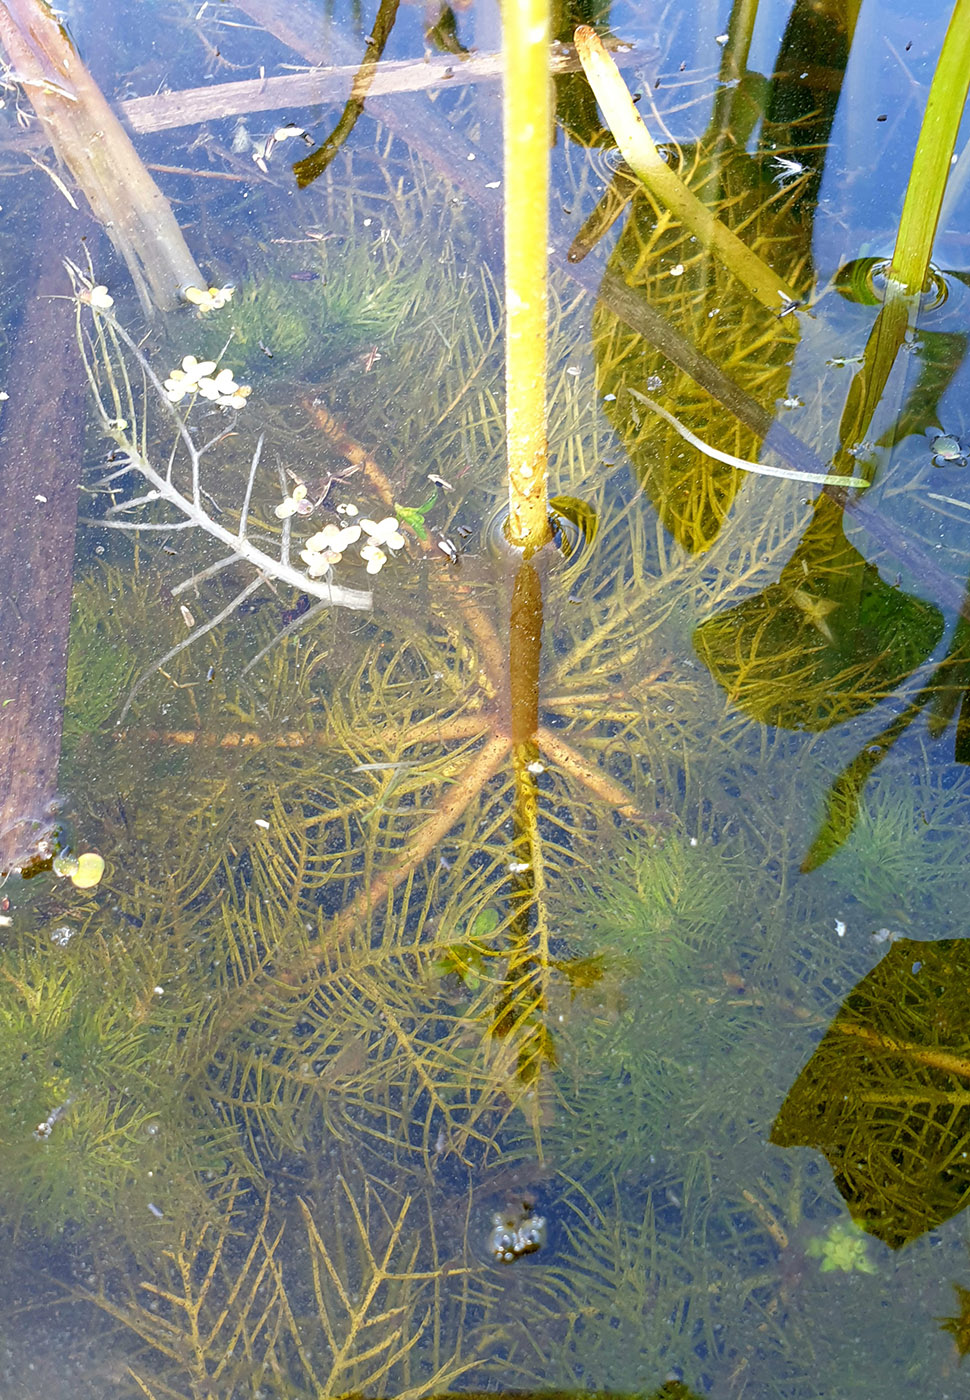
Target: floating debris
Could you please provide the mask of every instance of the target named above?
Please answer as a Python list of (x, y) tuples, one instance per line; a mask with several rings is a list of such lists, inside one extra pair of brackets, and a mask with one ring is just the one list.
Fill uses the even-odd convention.
[(488, 1240), (489, 1251), (497, 1263), (509, 1264), (524, 1256), (538, 1252), (547, 1241), (547, 1223), (545, 1217), (535, 1213), (530, 1203), (524, 1202), (521, 1209), (494, 1213), (492, 1217), (492, 1228)]

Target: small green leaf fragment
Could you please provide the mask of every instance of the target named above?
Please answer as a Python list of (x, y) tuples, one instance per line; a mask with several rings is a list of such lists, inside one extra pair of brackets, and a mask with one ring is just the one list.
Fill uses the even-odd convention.
[(403, 506), (395, 502), (394, 509), (400, 520), (413, 530), (420, 540), (427, 541), (428, 535), (424, 523), (425, 516), (437, 501), (438, 490), (434, 490), (431, 495), (421, 506), (415, 507)]

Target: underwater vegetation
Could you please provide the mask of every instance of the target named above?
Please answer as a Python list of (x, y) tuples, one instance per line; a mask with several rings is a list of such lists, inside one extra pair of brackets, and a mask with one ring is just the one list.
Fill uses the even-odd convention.
[[(760, 444), (756, 436), (701, 391), (685, 373), (676, 370), (604, 307), (598, 311), (594, 324), (598, 392), (610, 399), (609, 412), (634, 469), (668, 530), (682, 547), (692, 552), (705, 550), (718, 534), (737, 492), (748, 487), (740, 473), (701, 454), (654, 414), (645, 413), (629, 390), (663, 389), (665, 401), (676, 403), (703, 438), (738, 457), (757, 461)], [(712, 360), (769, 402), (786, 397), (789, 368), (798, 340), (797, 323), (783, 322), (742, 289), (729, 271), (697, 247), (689, 231), (642, 190), (633, 196), (624, 230), (611, 257), (611, 266), (678, 324), (690, 326), (695, 341)], [(736, 150), (726, 156), (722, 149), (705, 150), (703, 145), (680, 153), (681, 175), (694, 192), (747, 227), (746, 241), (757, 250), (762, 240), (777, 246), (791, 240), (791, 264), (802, 286), (806, 278), (804, 230), (792, 216), (797, 204), (797, 189), (779, 190), (759, 176), (749, 179), (750, 157)], [(775, 253), (775, 266), (787, 266), (784, 250)]]
[[(74, 591), (64, 710), (64, 740), (71, 748), (85, 736), (106, 728), (116, 711), (119, 695), (127, 692), (136, 677), (136, 660), (123, 629), (110, 625), (110, 583), (106, 588), (92, 578), (80, 580)], [(121, 581), (119, 576), (114, 585), (119, 589)]]
[(488, 1301), (489, 1287), (477, 1283), (461, 1259), (441, 1254), (428, 1202), (359, 1183), (355, 1189), (339, 1174), (322, 1199), (301, 1198), (287, 1207), (232, 1180), (225, 1183), (222, 1214), (216, 1221), (185, 1226), (159, 1258), (155, 1276), (136, 1285), (115, 1271), (104, 1270), (94, 1290), (88, 1285), (72, 1288), (73, 1301), (96, 1305), (141, 1340), (140, 1356), (127, 1367), (132, 1395), (205, 1397), (271, 1394), (299, 1399), (359, 1392), (415, 1397), (449, 1387), (476, 1363), (484, 1335), (470, 1320)]
[[(505, 738), (486, 637), (455, 599), (484, 593), (469, 559), (457, 574), (409, 552), (400, 580), (388, 571), (378, 614), (348, 639), (330, 623), (306, 630), (241, 674), (280, 625), (275, 601), (208, 634), (138, 695), (121, 729), (95, 716), (68, 761), (77, 819), (110, 857), (98, 911), (111, 911), (120, 940), (153, 951), (147, 1019), (156, 1064), (175, 1074), (194, 1110), (151, 1160), (136, 1159), (89, 1186), (84, 1219), (132, 1219), (127, 1256), (86, 1296), (140, 1341), (130, 1393), (232, 1396), (246, 1383), (296, 1396), (322, 1394), (331, 1363), (314, 1349), (329, 1317), (344, 1389), (376, 1375), (385, 1393), (425, 1394), (464, 1374), (548, 1379), (548, 1356), (561, 1354), (563, 1385), (583, 1373), (643, 1392), (675, 1364), (698, 1389), (721, 1366), (722, 1336), (754, 1336), (773, 1298), (785, 1299), (783, 1249), (744, 1194), (764, 1169), (761, 1137), (727, 1170), (728, 1146), (751, 1131), (741, 1086), (762, 1082), (770, 1051), (765, 1006), (785, 1019), (794, 974), (747, 979), (763, 963), (762, 935), (780, 916), (783, 890), (763, 861), (781, 834), (739, 837), (739, 749), (763, 785), (791, 774), (787, 759), (743, 715), (720, 709), (711, 744), (696, 745), (716, 690), (677, 648), (711, 591), (710, 576), (655, 546), (635, 509), (602, 498), (595, 546), (549, 588), (557, 639), (545, 662), (543, 712), (564, 753), (577, 752), (661, 824), (624, 821), (564, 764), (540, 774), (542, 829), (556, 930), (534, 1023), (550, 1026), (559, 1080), (544, 1068), (535, 1093), (519, 1079), (517, 1040), (489, 1034), (508, 965), (512, 776), (473, 766), (484, 745)], [(503, 1164), (535, 1156), (536, 1142), (564, 1179), (548, 1245), (522, 1285), (514, 1324), (479, 1259), (487, 1225), (474, 1214), (475, 1189)], [(315, 1184), (306, 1145), (356, 1157), (364, 1178), (345, 1178), (364, 1219), (361, 1191), (394, 1193), (365, 1219), (376, 1260), (408, 1194), (415, 1196), (399, 1235), (404, 1261), (372, 1296), (380, 1323), (356, 1330), (341, 1297), (373, 1268), (360, 1258), (354, 1209), (330, 1196), (306, 1218), (291, 1207), (294, 1189), (308, 1199)], [(141, 548), (133, 582), (109, 570), (90, 582), (91, 625), (125, 644), (141, 669), (152, 657), (150, 578), (168, 561)], [(791, 1395), (812, 1394), (796, 1356), (809, 1334), (769, 1319), (770, 1346), (752, 1340), (746, 1366), (792, 1365)], [(442, 1161), (472, 1172), (469, 1220), (424, 1185)], [(818, 1233), (833, 1207), (818, 1181), (792, 1193)], [(671, 609), (653, 571), (688, 585), (688, 604)], [(72, 1212), (53, 1184), (24, 1210)], [(796, 513), (763, 527), (780, 552), (790, 539)], [(566, 423), (585, 432), (589, 418), (562, 383)], [(791, 1206), (782, 1186), (757, 1193), (783, 1221)], [(589, 446), (578, 436), (564, 459), (580, 479)], [(593, 955), (600, 964), (585, 988), (569, 964)], [(457, 1315), (476, 1320), (457, 1335), (446, 1308), (455, 1288)], [(191, 1165), (186, 1186), (164, 1197), (145, 1182), (178, 1182)], [(477, 952), (474, 978), (454, 976), (471, 944)], [(114, 787), (115, 805), (94, 802), (100, 783)], [(233, 1361), (225, 1360), (228, 1334), (245, 1340)], [(427, 1214), (445, 1230), (431, 1253)], [(458, 520), (473, 518), (471, 504), (447, 502)], [(420, 1339), (402, 1356), (405, 1327)], [(145, 1224), (146, 1199), (164, 1214)], [(160, 1301), (146, 1314), (144, 1283)]]
[[(882, 1300), (819, 1157), (766, 1142), (772, 1120), (843, 995), (869, 971), (872, 943), (834, 932), (848, 894), (881, 922), (909, 868), (908, 911), (959, 886), (948, 826), (962, 815), (962, 795), (923, 831), (920, 794), (894, 814), (873, 784), (871, 811), (822, 876), (800, 876), (810, 817), (789, 815), (831, 770), (820, 730), (881, 700), (935, 645), (939, 614), (882, 581), (796, 483), (739, 482), (639, 408), (629, 392), (655, 374), (706, 436), (756, 458), (759, 435), (704, 398), (601, 306), (588, 352), (589, 314), (563, 277), (553, 277), (550, 340), (553, 490), (584, 502), (586, 533), (542, 578), (544, 645), (528, 784), (513, 739), (507, 657), (510, 572), (497, 545), (504, 450), (498, 297), (486, 247), (456, 194), (383, 134), (341, 156), (306, 194), (299, 223), (279, 200), (274, 236), (327, 231), (298, 246), (239, 240), (234, 297), (201, 321), (184, 316), (136, 342), (162, 377), (187, 356), (225, 360), (254, 386), (244, 404), (194, 403), (185, 420), (226, 523), (281, 553), (358, 514), (396, 520), (401, 538), (375, 580), (352, 549), (333, 562), (336, 584), (373, 585), (372, 611), (311, 610), (301, 583), (249, 579), (237, 561), (218, 573), (192, 533), (97, 534), (127, 497), (103, 485), (90, 529), (111, 563), (82, 561), (67, 685), (66, 816), (109, 861), (99, 890), (18, 889), (0, 952), (0, 1063), (14, 1086), (3, 1112), (4, 1222), (71, 1245), (55, 1271), (71, 1307), (110, 1319), (123, 1361), (111, 1394), (200, 1400), (375, 1393), (414, 1398), (481, 1385), (505, 1392), (557, 1385), (688, 1400), (689, 1394), (893, 1396), (926, 1322), (911, 1307), (871, 1365), (857, 1362), (878, 1330)], [(750, 307), (643, 195), (633, 197), (615, 268), (648, 284), (768, 407), (786, 394), (799, 320)], [(779, 182), (768, 162), (701, 144), (681, 150), (692, 179), (807, 286), (809, 231), (799, 225), (806, 181)], [(123, 430), (165, 468), (173, 422), (139, 396), (141, 362), (116, 343), (137, 410)], [(495, 1216), (548, 1222), (540, 1245), (499, 1266), (487, 1253)], [(921, 1298), (940, 1264), (914, 1247), (899, 1269)], [(368, 196), (349, 192), (360, 162), (385, 172)], [(850, 630), (832, 590), (844, 584), (863, 603)], [(764, 651), (730, 652), (748, 620)], [(144, 500), (145, 523), (162, 524), (160, 503)], [(419, 263), (416, 230), (437, 235)]]
[[(235, 262), (232, 274), (239, 280), (226, 315), (202, 322), (196, 353), (203, 359), (217, 358), (231, 334), (233, 357), (248, 374), (313, 381), (324, 375), (331, 380), (351, 371), (353, 358), (381, 345), (381, 356), (394, 356), (405, 326), (410, 336), (421, 331), (420, 316), (442, 296), (441, 273), (434, 260), (425, 257), (415, 236), (399, 223), (394, 238), (356, 237), (322, 234), (302, 241), (299, 248), (275, 247), (272, 257), (253, 249), (248, 260)], [(173, 343), (185, 333), (180, 322), (170, 323)]]
[(202, 1181), (206, 1172), (222, 1168), (233, 1147), (211, 1122), (200, 1128), (192, 1102), (185, 1097), (179, 1042), (185, 1015), (176, 985), (160, 986), (160, 959), (149, 947), (97, 926), (90, 899), (85, 908), (76, 896), (77, 904), (54, 926), (5, 944), (2, 969), (3, 993), (0, 1002), (0, 1056), (10, 1075), (10, 1088), (4, 1099), (0, 1152), (8, 1185), (3, 1208), (7, 1223), (57, 1235), (67, 1226), (130, 1222), (144, 1215), (150, 1203), (159, 1209), (177, 1199), (181, 1209), (200, 1209), (206, 1199)]
[(704, 620), (694, 634), (694, 646), (713, 676), (738, 706), (764, 723), (799, 729), (819, 730), (838, 724), (868, 709), (891, 693), (929, 656), (943, 635), (943, 616), (936, 607), (882, 581), (878, 571), (844, 538), (841, 506), (824, 496), (816, 505), (811, 523), (775, 582), (742, 603)]
[[(844, 915), (870, 925), (874, 934), (879, 926), (920, 936), (962, 933), (965, 894), (964, 839), (970, 793), (964, 780), (953, 780), (932, 763), (929, 749), (913, 759), (889, 766), (870, 781), (854, 829), (830, 862), (826, 878), (840, 895)], [(932, 923), (927, 923), (927, 910), (932, 911)]]
[(861, 1227), (851, 1224), (835, 1223), (825, 1235), (810, 1241), (805, 1252), (810, 1257), (819, 1259), (822, 1273), (837, 1271), (848, 1273), (855, 1271), (874, 1274), (878, 1269), (867, 1253), (864, 1232)]
[(896, 1250), (965, 1208), (970, 1190), (967, 1159), (970, 1130), (964, 1087), (968, 1064), (966, 1031), (966, 939), (894, 940), (879, 963), (851, 991), (785, 1099), (772, 1130), (772, 1141), (781, 1145), (811, 1145), (824, 1153), (855, 1222)]

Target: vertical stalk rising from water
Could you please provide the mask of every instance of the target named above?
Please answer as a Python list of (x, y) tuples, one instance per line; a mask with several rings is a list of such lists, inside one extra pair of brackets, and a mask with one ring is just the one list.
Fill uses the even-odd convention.
[(504, 86), (505, 256), (506, 315), (506, 420), (510, 510), (508, 532), (511, 543), (532, 553), (549, 539), (546, 467), (546, 366), (549, 150), (551, 99), (549, 65), (549, 0), (506, 0), (503, 6)]

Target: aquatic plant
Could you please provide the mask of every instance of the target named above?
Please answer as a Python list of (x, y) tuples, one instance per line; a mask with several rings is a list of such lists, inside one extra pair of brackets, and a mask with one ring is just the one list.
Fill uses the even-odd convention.
[[(544, 582), (546, 630), (526, 840), (506, 663), (506, 598), (489, 615), (488, 599), (516, 587), (475, 535), (498, 499), (503, 455), (494, 289), (484, 273), (466, 302), (421, 295), (414, 320), (429, 327), (365, 372), (317, 387), (294, 438), (386, 507), (405, 500), (427, 531), (380, 580), (377, 613), (289, 634), (242, 678), (242, 666), (280, 633), (280, 605), (233, 616), (135, 696), (122, 730), (92, 729), (72, 760), (86, 818), (112, 859), (98, 919), (151, 951), (157, 985), (174, 989), (149, 1010), (156, 1054), (166, 1046), (194, 1111), (162, 1174), (172, 1180), (213, 1132), (230, 1162), (158, 1220), (132, 1217), (140, 1260), (108, 1269), (85, 1291), (136, 1337), (131, 1393), (229, 1395), (253, 1388), (312, 1397), (369, 1386), (410, 1396), (481, 1376), (547, 1383), (552, 1364), (644, 1393), (674, 1364), (702, 1391), (712, 1371), (754, 1391), (792, 1379), (788, 1397), (819, 1393), (819, 1348), (780, 1262), (789, 1219), (818, 1214), (819, 1181), (766, 1150), (751, 1086), (780, 1095), (818, 1010), (801, 986), (846, 976), (848, 953), (792, 944), (786, 924), (794, 862), (774, 802), (795, 783), (795, 749), (728, 704), (689, 654), (698, 617), (739, 603), (792, 553), (807, 518), (796, 488), (736, 504), (746, 543), (717, 532), (703, 563), (681, 550), (599, 464), (616, 450), (576, 364), (576, 334), (554, 281), (551, 350), (552, 437), (560, 491), (589, 495), (599, 525)], [(555, 1187), (548, 1247), (498, 1285), (473, 1258), (477, 1194), (490, 1175), (538, 1153), (583, 1177)], [(137, 550), (137, 578), (103, 633), (117, 638), (161, 562)], [(153, 659), (147, 632), (134, 625), (127, 643), (141, 666)], [(226, 501), (250, 479), (227, 452)], [(429, 470), (452, 486), (424, 513)], [(570, 1100), (549, 1071), (553, 1056), (579, 1092)], [(543, 924), (520, 915), (541, 900)], [(537, 872), (522, 880), (524, 844)]]
[(575, 40), (586, 74), (626, 163), (643, 184), (691, 233), (705, 251), (721, 259), (750, 291), (774, 313), (794, 300), (793, 288), (784, 280), (702, 202), (662, 157), (639, 114), (616, 66), (596, 33), (587, 25), (576, 29)]
[(124, 938), (117, 929), (99, 928), (90, 895), (65, 895), (49, 925), (6, 942), (0, 968), (0, 1061), (9, 1077), (0, 1136), (0, 1155), (8, 1182), (3, 1208), (6, 1221), (54, 1236), (71, 1224), (86, 1226), (144, 1220), (149, 1207), (178, 1214), (201, 1206), (203, 1172), (222, 1165), (233, 1146), (211, 1121), (201, 1129), (183, 1089), (179, 1031), (184, 1013), (173, 969), (165, 966), (164, 952)]
[(969, 814), (967, 784), (953, 782), (923, 755), (910, 760), (901, 758), (886, 772), (871, 781), (850, 833), (831, 858), (826, 877), (843, 897), (843, 910), (874, 924), (918, 934), (924, 930), (928, 914), (934, 935), (958, 932), (962, 901), (962, 833)]
[[(196, 343), (200, 359), (218, 358), (230, 336), (233, 360), (258, 382), (283, 373), (309, 383), (351, 371), (355, 356), (381, 345), (385, 356), (406, 327), (414, 333), (414, 315), (441, 289), (442, 277), (434, 264), (419, 256), (415, 243), (400, 226), (394, 239), (315, 239), (274, 249), (272, 258), (262, 249), (242, 244), (236, 251), (233, 273), (237, 289), (224, 315), (200, 322)], [(173, 345), (183, 333), (180, 324), (170, 326)], [(405, 210), (400, 210), (397, 219), (406, 220)]]
[(848, 1273), (854, 1272), (875, 1273), (879, 1270), (867, 1252), (865, 1232), (852, 1222), (835, 1222), (824, 1236), (819, 1236), (810, 1241), (806, 1248), (807, 1256), (821, 1260), (819, 1266), (822, 1273), (837, 1271)]
[(733, 702), (764, 723), (811, 730), (824, 730), (868, 709), (893, 692), (931, 653), (943, 633), (943, 616), (935, 606), (890, 585), (844, 536), (842, 505), (822, 495), (798, 545), (774, 582), (734, 607), (715, 611), (698, 626), (693, 639), (697, 653)]
[(958, 1315), (938, 1319), (941, 1330), (948, 1332), (953, 1336), (955, 1346), (961, 1359), (970, 1351), (970, 1290), (955, 1282), (952, 1286), (956, 1295), (956, 1301), (959, 1307)]
[[(682, 546), (695, 552), (709, 548), (744, 481), (737, 472), (685, 444), (678, 431), (644, 409), (627, 391), (629, 386), (663, 397), (700, 437), (741, 459), (758, 460), (759, 439), (720, 405), (712, 402), (683, 371), (671, 370), (669, 362), (624, 325), (606, 305), (599, 306), (594, 321), (597, 387), (639, 479), (643, 482), (663, 522)], [(647, 192), (637, 192), (631, 202), (625, 227), (611, 256), (610, 267), (674, 319), (691, 327), (697, 345), (762, 402), (786, 398), (790, 363), (799, 337), (795, 317), (780, 319), (741, 287), (734, 277), (692, 242), (690, 232)], [(775, 266), (788, 266), (797, 289), (803, 292), (810, 273), (805, 261), (804, 228), (795, 216), (798, 191), (780, 189), (765, 180), (744, 154), (724, 155), (718, 146), (699, 145), (681, 153), (681, 176), (691, 188), (724, 207), (726, 217), (744, 226), (747, 243), (755, 250), (771, 241)]]
[[(447, 1262), (435, 1234), (434, 1217), (426, 1201), (398, 1200), (367, 1182), (355, 1191), (339, 1176), (325, 1200), (299, 1199), (299, 1210), (283, 1210), (269, 1192), (255, 1192), (237, 1179), (224, 1181), (220, 1215), (184, 1226), (170, 1246), (158, 1253), (152, 1277), (139, 1279), (112, 1268), (99, 1268), (97, 1286), (75, 1285), (68, 1290), (76, 1303), (91, 1303), (122, 1324), (144, 1344), (126, 1368), (136, 1394), (152, 1397), (186, 1395), (225, 1400), (265, 1388), (295, 1399), (379, 1390), (408, 1398), (448, 1388), (478, 1361), (483, 1339), (462, 1316), (469, 1302), (487, 1300), (487, 1289), (469, 1290), (469, 1268)], [(446, 1341), (440, 1323), (450, 1313), (457, 1323)]]
[[(125, 695), (136, 677), (137, 662), (123, 630), (111, 626), (105, 603), (109, 588), (89, 577), (80, 581), (74, 590), (64, 709), (64, 742), (69, 749), (84, 736), (102, 729), (117, 711), (119, 695)], [(115, 575), (116, 586), (121, 583), (120, 575)]]
[(853, 987), (785, 1100), (772, 1128), (772, 1142), (788, 1146), (813, 1146), (826, 1154), (837, 1186), (858, 1225), (896, 1249), (964, 1209), (970, 1196), (966, 1154), (970, 1131), (964, 1089), (967, 1072), (965, 940), (958, 938), (923, 942), (896, 938), (878, 965)]
[(556, 1350), (555, 1371), (545, 1378), (565, 1385), (579, 1380), (620, 1392), (638, 1389), (658, 1378), (675, 1362), (687, 1369), (689, 1382), (701, 1379), (694, 1352), (702, 1336), (709, 1344), (714, 1338), (695, 1314), (702, 1309), (696, 1274), (700, 1264), (688, 1235), (664, 1231), (652, 1191), (647, 1190), (632, 1211), (618, 1194), (600, 1204), (587, 1192), (574, 1184), (564, 1195), (561, 1225), (564, 1237), (560, 1261), (543, 1271), (534, 1290), (570, 1320), (567, 1332)]

